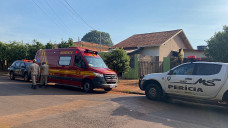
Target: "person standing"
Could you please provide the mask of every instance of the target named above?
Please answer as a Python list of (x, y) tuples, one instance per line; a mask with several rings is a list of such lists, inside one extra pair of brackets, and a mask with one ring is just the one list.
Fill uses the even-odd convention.
[(43, 62), (40, 68), (41, 72), (41, 78), (40, 87), (43, 86), (47, 87), (47, 78), (49, 74), (49, 66), (45, 63), (47, 62)]
[(39, 74), (40, 68), (38, 64), (36, 64), (36, 59), (34, 59), (33, 62), (34, 63), (30, 65), (29, 69), (29, 73), (31, 73), (32, 83), (32, 87), (30, 88), (36, 89), (36, 81), (37, 77)]

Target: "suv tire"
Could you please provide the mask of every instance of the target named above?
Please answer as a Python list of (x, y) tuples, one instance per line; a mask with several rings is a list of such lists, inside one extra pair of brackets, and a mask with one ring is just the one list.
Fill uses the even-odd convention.
[(153, 100), (161, 100), (162, 98), (163, 93), (161, 87), (159, 85), (155, 84), (149, 84), (151, 85), (147, 85), (145, 89), (145, 93), (147, 98)]
[(11, 71), (10, 74), (10, 79), (12, 80), (16, 79), (15, 78), (13, 71)]
[(25, 73), (24, 76), (24, 81), (28, 82), (29, 81), (29, 77), (27, 73)]

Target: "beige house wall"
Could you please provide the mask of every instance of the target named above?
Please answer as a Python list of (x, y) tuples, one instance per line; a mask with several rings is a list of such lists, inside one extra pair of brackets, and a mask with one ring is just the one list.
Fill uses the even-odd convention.
[(165, 43), (160, 46), (159, 51), (159, 61), (163, 61), (163, 57), (170, 57), (171, 51), (179, 51), (179, 49), (184, 48), (182, 49), (187, 49), (187, 48), (183, 41), (178, 34), (177, 36), (176, 36), (173, 38), (169, 40)]

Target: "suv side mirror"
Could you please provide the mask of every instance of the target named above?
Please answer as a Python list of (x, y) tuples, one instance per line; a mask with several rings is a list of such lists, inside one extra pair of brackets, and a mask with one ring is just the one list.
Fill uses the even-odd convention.
[(168, 74), (168, 75), (172, 75), (173, 74), (173, 70), (170, 70)]

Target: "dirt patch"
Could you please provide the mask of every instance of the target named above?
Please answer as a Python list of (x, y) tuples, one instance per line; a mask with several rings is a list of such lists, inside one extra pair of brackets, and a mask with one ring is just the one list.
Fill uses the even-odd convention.
[(140, 89), (138, 85), (138, 81), (140, 80), (136, 79), (134, 80), (120, 80), (118, 84), (118, 87), (112, 89), (114, 90), (111, 91), (116, 92), (118, 92), (130, 94), (136, 94), (145, 95), (145, 92), (141, 90)]

